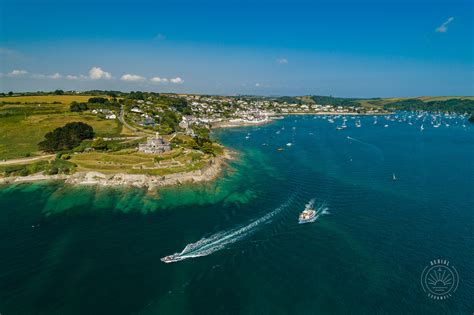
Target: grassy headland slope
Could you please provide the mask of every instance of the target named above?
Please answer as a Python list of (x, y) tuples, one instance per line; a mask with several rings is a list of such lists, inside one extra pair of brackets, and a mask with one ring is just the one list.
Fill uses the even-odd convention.
[(41, 141), (46, 133), (66, 124), (70, 122), (77, 121), (86, 123), (92, 126), (96, 132), (98, 136), (112, 136), (120, 134), (121, 130), (121, 123), (117, 120), (113, 120), (103, 119), (89, 113), (83, 112), (71, 112), (69, 109), (69, 104), (74, 101), (87, 101), (91, 96), (75, 95), (50, 95), (46, 96), (30, 96), (8, 97), (0, 97), (0, 160), (25, 157), (40, 154), (39, 149), (37, 144)]

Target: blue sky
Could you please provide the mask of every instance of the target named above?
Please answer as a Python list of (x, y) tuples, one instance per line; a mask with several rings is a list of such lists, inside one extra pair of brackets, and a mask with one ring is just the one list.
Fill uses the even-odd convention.
[(0, 0), (0, 91), (28, 91), (61, 89), (74, 90), (103, 89), (222, 94), (297, 95), (313, 94), (355, 97), (372, 97), (438, 95), (474, 95), (474, 42), (473, 38), (474, 18), (472, 1), (443, 0), (313, 1), (83, 1), (72, 0), (52, 1)]

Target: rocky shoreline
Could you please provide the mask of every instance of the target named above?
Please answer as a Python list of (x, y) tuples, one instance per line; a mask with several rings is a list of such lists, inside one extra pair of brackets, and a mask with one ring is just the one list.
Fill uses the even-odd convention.
[(228, 161), (234, 159), (233, 155), (230, 151), (226, 150), (223, 155), (210, 159), (208, 164), (201, 169), (189, 172), (169, 174), (161, 176), (157, 176), (142, 174), (128, 174), (124, 173), (110, 174), (104, 174), (100, 172), (93, 171), (83, 172), (78, 172), (71, 175), (50, 175), (36, 174), (24, 177), (20, 176), (0, 178), (0, 184), (14, 184), (41, 181), (58, 180), (64, 181), (66, 184), (75, 185), (88, 185), (110, 187), (126, 186), (131, 187), (146, 188), (151, 191), (160, 187), (179, 185), (187, 183), (196, 183), (212, 181), (218, 177), (222, 172)]

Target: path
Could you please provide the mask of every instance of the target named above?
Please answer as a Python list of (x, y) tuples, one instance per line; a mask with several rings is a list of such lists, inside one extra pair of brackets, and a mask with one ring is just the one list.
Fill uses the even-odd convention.
[(125, 121), (124, 116), (124, 105), (121, 105), (121, 109), (120, 114), (118, 118), (119, 120), (125, 127), (134, 132), (137, 132), (137, 129), (131, 126)]
[(26, 158), (16, 159), (10, 160), (0, 161), (0, 165), (1, 165), (21, 164), (31, 162), (48, 159), (53, 158), (56, 156), (53, 154), (49, 154), (51, 155), (44, 155), (36, 157)]

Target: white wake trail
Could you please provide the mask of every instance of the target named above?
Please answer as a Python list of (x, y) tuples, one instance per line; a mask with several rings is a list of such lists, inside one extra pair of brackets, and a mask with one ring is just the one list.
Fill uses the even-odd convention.
[(267, 223), (276, 215), (284, 209), (289, 206), (294, 196), (292, 196), (283, 204), (271, 212), (252, 222), (242, 227), (228, 231), (219, 232), (209, 237), (200, 240), (196, 242), (188, 244), (181, 252), (170, 255), (160, 259), (166, 263), (181, 261), (185, 259), (206, 256), (224, 248), (228, 245), (240, 240), (251, 233), (254, 232), (259, 225)]
[(345, 137), (349, 140), (356, 142), (369, 147), (375, 150), (378, 154), (380, 159), (383, 160), (384, 160), (384, 155), (382, 150), (378, 147), (373, 144), (357, 139), (349, 136)]
[(308, 209), (314, 209), (316, 212), (316, 214), (314, 218), (307, 222), (314, 222), (319, 219), (320, 216), (331, 214), (329, 212), (329, 208), (326, 202), (326, 201), (317, 204), (315, 208), (314, 204), (315, 206), (315, 200), (313, 197), (305, 206), (305, 210)]

